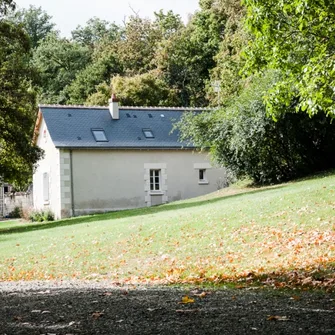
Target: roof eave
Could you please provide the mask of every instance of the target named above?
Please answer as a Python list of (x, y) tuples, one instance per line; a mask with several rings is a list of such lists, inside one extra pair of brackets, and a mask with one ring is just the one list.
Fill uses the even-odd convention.
[(132, 146), (126, 147), (103, 147), (83, 146), (68, 146), (56, 145), (55, 147), (58, 149), (80, 150), (96, 149), (97, 150), (195, 150), (199, 148), (195, 147), (184, 147), (180, 146), (162, 147), (136, 147)]
[(39, 130), (42, 122), (43, 116), (41, 110), (39, 109), (37, 117), (35, 124), (33, 136), (33, 140), (32, 141), (35, 146), (37, 143), (37, 139), (39, 134)]

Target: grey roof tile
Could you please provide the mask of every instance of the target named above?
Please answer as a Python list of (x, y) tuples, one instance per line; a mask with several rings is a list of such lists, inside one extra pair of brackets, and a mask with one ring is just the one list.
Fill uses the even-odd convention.
[[(165, 148), (169, 149), (178, 148), (194, 148), (194, 146), (187, 143), (180, 142), (178, 138), (180, 134), (176, 130), (171, 133), (174, 122), (179, 121), (184, 111), (180, 109), (176, 110), (172, 109), (139, 109), (120, 107), (120, 120), (113, 120), (111, 116), (108, 108), (84, 108), (68, 106), (42, 106), (40, 109), (49, 131), (51, 137), (56, 147), (61, 148), (139, 148)], [(96, 142), (91, 129), (104, 129), (108, 142)], [(143, 129), (151, 129), (154, 135), (154, 139), (146, 138), (143, 133)], [(153, 115), (150, 118), (148, 114)]]

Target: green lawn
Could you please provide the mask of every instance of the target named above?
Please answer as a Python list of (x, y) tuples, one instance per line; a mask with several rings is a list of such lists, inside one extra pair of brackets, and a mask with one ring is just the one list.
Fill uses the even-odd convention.
[(215, 283), (242, 279), (247, 282), (256, 278), (271, 284), (296, 283), (331, 285), (335, 262), (335, 174), (330, 174), (307, 180), (258, 189), (247, 189), (229, 188), (203, 197), (173, 203), (158, 207), (133, 210), (76, 218), (44, 224), (0, 223), (0, 280), (23, 280), (63, 278), (90, 279), (108, 279), (121, 282), (134, 281), (140, 282), (153, 281), (168, 283), (188, 283), (208, 282)]

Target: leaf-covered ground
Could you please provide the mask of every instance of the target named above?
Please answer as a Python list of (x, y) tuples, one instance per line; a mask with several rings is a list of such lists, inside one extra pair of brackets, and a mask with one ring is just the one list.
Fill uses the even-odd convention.
[(70, 289), (53, 287), (49, 285), (35, 286), (28, 282), (3, 290), (8, 284), (0, 283), (0, 325), (1, 333), (9, 335), (72, 334), (164, 334), (168, 335), (175, 334), (181, 335), (198, 334), (297, 334), (335, 334), (335, 305), (334, 294), (322, 292), (297, 292), (247, 289), (239, 290), (235, 289), (207, 290), (147, 287), (135, 288), (130, 286), (97, 288), (92, 284), (88, 287), (78, 287)]
[(335, 176), (331, 174), (307, 180), (258, 189), (226, 189), (207, 196), (156, 207), (77, 218), (45, 224), (0, 225), (0, 281), (59, 279), (103, 279), (124, 283), (221, 283), (233, 282), (239, 286), (258, 284), (279, 287), (289, 286), (320, 287), (333, 291), (335, 283)]

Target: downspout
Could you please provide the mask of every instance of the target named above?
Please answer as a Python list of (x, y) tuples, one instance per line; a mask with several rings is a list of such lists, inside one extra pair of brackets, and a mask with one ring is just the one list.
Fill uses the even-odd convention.
[(72, 215), (70, 216), (75, 216), (75, 212), (74, 197), (74, 189), (73, 172), (73, 153), (71, 149), (70, 152), (70, 173), (71, 195), (71, 207)]

